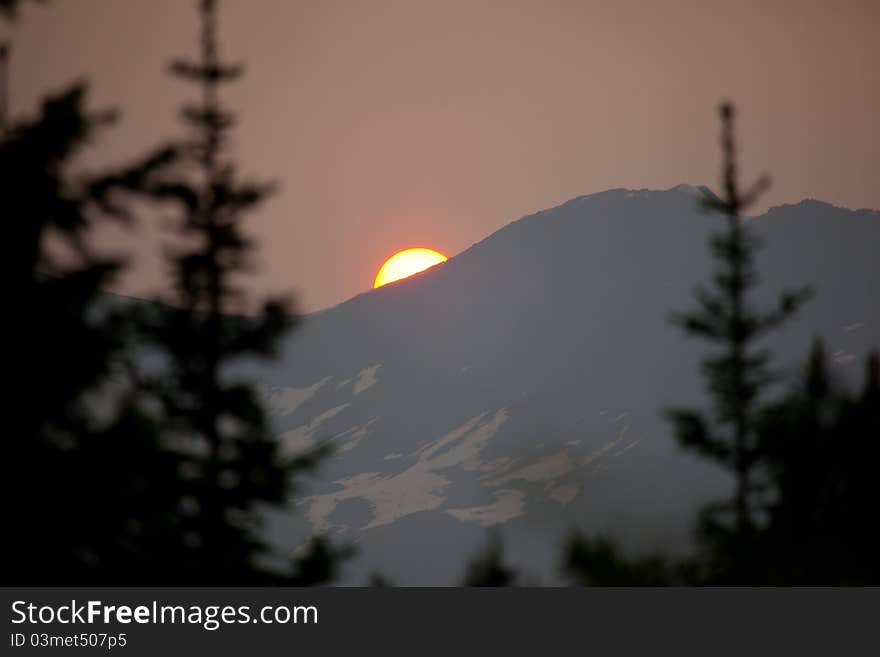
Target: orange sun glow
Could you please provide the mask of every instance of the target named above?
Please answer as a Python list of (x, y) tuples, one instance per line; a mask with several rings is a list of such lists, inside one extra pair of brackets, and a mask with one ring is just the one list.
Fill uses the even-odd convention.
[(386, 260), (376, 275), (374, 282), (374, 289), (387, 284), (410, 276), (446, 261), (446, 256), (432, 249), (424, 248), (410, 248), (398, 252)]

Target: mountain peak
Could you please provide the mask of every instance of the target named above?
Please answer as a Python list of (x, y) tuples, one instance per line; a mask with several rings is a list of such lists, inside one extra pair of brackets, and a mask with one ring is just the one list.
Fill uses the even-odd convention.
[(682, 183), (667, 189), (641, 188), (614, 188), (591, 194), (575, 197), (572, 201), (584, 200), (602, 196), (611, 195), (620, 196), (624, 198), (645, 198), (658, 195), (673, 194), (686, 194), (692, 196), (700, 196), (705, 193), (711, 193), (711, 190), (705, 186), (697, 186), (687, 183)]
[[(302, 514), (277, 518), (271, 530), (281, 548), (293, 536), (329, 531), (362, 547), (367, 563), (406, 585), (455, 582), (461, 562), (482, 543), (486, 527), (497, 526), (528, 564), (553, 563), (555, 545), (534, 542), (535, 528), (557, 537), (576, 525), (598, 532), (631, 536), (634, 547), (678, 549), (687, 543), (696, 506), (719, 496), (729, 483), (680, 452), (665, 420), (668, 406), (702, 403), (698, 370), (705, 346), (684, 338), (668, 320), (669, 313), (692, 306), (691, 289), (712, 276), (714, 265), (707, 251), (707, 238), (717, 229), (694, 197), (706, 188), (680, 185), (666, 190), (617, 189), (580, 197), (509, 224), (443, 264), (394, 285), (372, 290), (304, 322), (286, 341), (282, 359), (259, 373), (273, 403), (273, 425), (288, 451), (309, 447), (324, 437), (338, 449), (311, 484)], [(818, 333), (829, 342), (836, 375), (847, 378), (877, 340), (880, 314), (875, 298), (880, 221), (845, 220), (866, 215), (807, 201), (753, 225), (765, 246), (758, 256), (762, 295), (808, 283), (818, 292), (785, 331), (767, 342), (781, 368), (791, 372)], [(424, 553), (445, 546), (426, 568)], [(349, 583), (367, 576), (353, 565)]]

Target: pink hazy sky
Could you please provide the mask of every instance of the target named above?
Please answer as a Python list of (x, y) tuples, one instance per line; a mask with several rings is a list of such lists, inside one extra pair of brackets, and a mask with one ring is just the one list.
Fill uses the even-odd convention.
[[(327, 307), (368, 288), (385, 257), (406, 246), (429, 246), (452, 256), (514, 219), (577, 196), (616, 187), (667, 188), (682, 182), (715, 185), (719, 166), (716, 107), (720, 98), (732, 98), (739, 108), (742, 171), (749, 178), (766, 170), (775, 181), (760, 207), (813, 197), (852, 208), (880, 207), (880, 3), (875, 0), (695, 2), (648, 0), (590, 2), (441, 0), (359, 1), (227, 0), (221, 3), (221, 44), (227, 55), (247, 62), (248, 75), (225, 96), (242, 120), (233, 145), (244, 172), (278, 181), (281, 190), (255, 214), (249, 226), (261, 245), (259, 271), (251, 284), (260, 290), (294, 290), (303, 310)], [(26, 7), (15, 27), (4, 30), (13, 43), (11, 86), (13, 113), (32, 110), (42, 95), (82, 76), (91, 80), (95, 105), (120, 107), (124, 121), (96, 143), (88, 163), (117, 162), (181, 131), (176, 110), (194, 91), (163, 73), (170, 57), (196, 52), (195, 3), (178, 0), (56, 0), (45, 6)], [(137, 259), (117, 290), (147, 296), (161, 288), (163, 270), (154, 248), (159, 229), (150, 220), (129, 240), (109, 230), (101, 243), (126, 247)]]

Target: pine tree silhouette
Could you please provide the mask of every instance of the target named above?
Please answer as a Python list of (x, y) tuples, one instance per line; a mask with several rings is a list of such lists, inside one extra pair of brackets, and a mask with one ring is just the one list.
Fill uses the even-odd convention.
[(767, 177), (761, 178), (744, 194), (739, 187), (734, 136), (734, 108), (725, 102), (721, 107), (723, 166), (723, 196), (707, 195), (704, 206), (725, 216), (727, 230), (711, 237), (711, 249), (720, 265), (713, 277), (712, 289), (701, 287), (696, 291), (698, 309), (673, 319), (688, 333), (718, 345), (720, 351), (704, 359), (703, 368), (714, 407), (711, 419), (701, 412), (690, 410), (672, 410), (670, 415), (682, 445), (718, 462), (733, 472), (737, 483), (733, 503), (716, 506), (717, 516), (732, 510), (733, 516), (728, 528), (741, 537), (753, 528), (754, 495), (758, 492), (754, 472), (757, 457), (754, 425), (761, 393), (775, 378), (769, 367), (769, 354), (756, 346), (759, 340), (790, 318), (811, 293), (806, 289), (783, 293), (775, 310), (765, 311), (755, 309), (750, 293), (758, 281), (753, 261), (758, 242), (745, 223), (741, 213), (753, 203), (769, 184)]
[(474, 557), (468, 562), (462, 585), (468, 587), (506, 587), (515, 585), (519, 575), (517, 571), (505, 563), (503, 553), (503, 547), (500, 535), (492, 532), (489, 536), (489, 542), (484, 551)]
[(724, 162), (724, 196), (706, 198), (706, 206), (726, 215), (727, 231), (712, 238), (711, 247), (721, 265), (713, 278), (714, 290), (698, 289), (698, 310), (674, 318), (688, 332), (718, 345), (722, 349), (704, 361), (704, 370), (714, 407), (711, 419), (697, 411), (670, 412), (682, 446), (718, 463), (734, 475), (736, 485), (731, 501), (706, 507), (701, 515), (698, 530), (699, 547), (693, 556), (676, 560), (660, 555), (626, 558), (611, 540), (574, 535), (566, 545), (562, 569), (575, 583), (597, 585), (741, 584), (788, 585), (821, 584), (877, 584), (880, 580), (880, 530), (872, 519), (880, 502), (880, 491), (873, 470), (880, 457), (880, 360), (875, 352), (867, 358), (864, 388), (855, 396), (833, 379), (821, 341), (816, 341), (793, 390), (772, 402), (761, 396), (778, 377), (769, 367), (769, 355), (755, 348), (756, 341), (790, 317), (809, 295), (808, 289), (783, 293), (776, 309), (766, 312), (755, 310), (748, 293), (758, 283), (752, 260), (758, 244), (745, 225), (741, 213), (767, 185), (763, 178), (745, 195), (738, 190), (732, 107), (726, 103), (721, 109)]
[(725, 231), (711, 236), (710, 247), (719, 265), (713, 276), (711, 288), (699, 287), (696, 292), (698, 309), (672, 317), (688, 334), (705, 339), (719, 349), (703, 361), (703, 370), (713, 407), (711, 415), (695, 410), (673, 410), (668, 412), (682, 446), (720, 464), (734, 476), (735, 489), (731, 500), (710, 505), (701, 514), (698, 530), (702, 550), (692, 558), (672, 560), (659, 555), (625, 558), (611, 540), (574, 535), (567, 541), (562, 569), (579, 584), (608, 584), (745, 583), (757, 577), (756, 570), (760, 558), (757, 518), (764, 510), (763, 497), (767, 482), (758, 478), (766, 465), (757, 430), (763, 416), (762, 395), (776, 377), (769, 365), (769, 354), (756, 346), (759, 340), (790, 318), (811, 293), (807, 288), (782, 294), (776, 308), (768, 311), (756, 309), (751, 297), (758, 280), (753, 257), (759, 245), (742, 214), (770, 184), (763, 176), (745, 193), (741, 191), (738, 180), (734, 128), (734, 108), (728, 102), (721, 105), (723, 168), (723, 194), (705, 194), (703, 207), (725, 217)]
[(680, 583), (684, 576), (681, 564), (676, 564), (661, 554), (633, 557), (624, 556), (620, 548), (612, 539), (605, 537), (590, 537), (580, 533), (574, 533), (564, 544), (561, 572), (574, 584), (582, 586), (666, 586)]
[[(177, 172), (152, 189), (156, 198), (177, 203), (183, 217), (177, 230), (178, 246), (167, 255), (174, 275), (175, 293), (148, 323), (150, 340), (166, 355), (168, 368), (150, 383), (164, 410), (170, 442), (178, 447), (181, 477), (181, 523), (186, 549), (179, 563), (175, 583), (230, 584), (272, 582), (281, 576), (257, 563), (268, 549), (260, 533), (259, 507), (284, 505), (291, 493), (291, 479), (297, 471), (313, 466), (326, 452), (318, 450), (291, 458), (282, 456), (253, 383), (235, 374), (233, 367), (245, 357), (272, 357), (280, 338), (294, 323), (286, 299), (268, 299), (257, 316), (244, 316), (245, 297), (237, 285), (237, 276), (247, 271), (254, 248), (241, 227), (245, 218), (272, 190), (272, 185), (242, 180), (226, 149), (235, 119), (219, 100), (219, 90), (242, 75), (242, 67), (221, 61), (216, 34), (216, 1), (199, 1), (202, 28), (199, 60), (175, 60), (170, 67), (173, 75), (198, 86), (201, 99), (184, 107), (181, 115), (191, 134), (182, 145), (184, 157)], [(324, 549), (319, 556), (330, 561), (335, 553)], [(325, 564), (323, 573), (334, 573), (333, 565)]]
[(303, 552), (293, 560), (293, 575), (283, 583), (294, 586), (312, 586), (330, 583), (338, 578), (340, 567), (344, 561), (355, 555), (355, 549), (351, 546), (338, 547), (324, 537), (316, 536), (306, 543)]
[[(114, 113), (87, 110), (87, 85), (79, 83), (46, 98), (36, 116), (5, 121), (0, 148), (0, 171), (10, 283), (10, 304), (18, 320), (10, 323), (8, 373), (22, 395), (8, 409), (11, 421), (10, 444), (14, 465), (9, 471), (8, 484), (16, 499), (7, 509), (7, 583), (90, 583), (104, 581), (122, 564), (134, 571), (144, 554), (136, 552), (145, 518), (161, 516), (162, 494), (150, 498), (136, 491), (144, 477), (160, 480), (173, 474), (174, 463), (163, 458), (154, 428), (118, 381), (118, 374), (131, 340), (125, 311), (101, 303), (101, 291), (124, 266), (123, 260), (97, 256), (88, 244), (93, 225), (111, 218), (127, 218), (127, 193), (143, 190), (154, 173), (174, 157), (166, 148), (134, 164), (96, 176), (72, 171), (71, 162), (115, 117)], [(121, 434), (130, 435), (131, 446), (122, 455), (117, 448)], [(4, 10), (14, 9), (14, 2), (3, 5)], [(5, 112), (8, 89), (3, 87)]]
[(760, 538), (760, 576), (765, 584), (877, 584), (880, 580), (880, 531), (870, 519), (880, 502), (880, 490), (872, 468), (880, 455), (880, 390), (877, 379), (877, 354), (872, 354), (867, 358), (865, 382), (861, 394), (853, 394), (830, 375), (826, 355), (821, 342), (816, 340), (799, 384), (782, 399), (764, 409), (758, 428), (759, 446), (773, 493), (767, 506), (768, 523)]

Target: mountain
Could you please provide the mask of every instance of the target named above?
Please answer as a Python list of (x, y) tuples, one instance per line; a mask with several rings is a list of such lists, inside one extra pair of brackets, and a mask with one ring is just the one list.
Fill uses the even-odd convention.
[[(617, 189), (582, 197), (515, 221), (443, 264), (411, 278), (363, 294), (309, 318), (287, 339), (281, 360), (258, 375), (285, 448), (293, 453), (325, 439), (338, 450), (299, 496), (295, 510), (271, 517), (271, 533), (280, 546), (295, 545), (316, 531), (361, 548), (346, 572), (345, 583), (364, 583), (367, 573), (378, 569), (398, 584), (452, 584), (460, 578), (466, 559), (485, 543), (488, 528), (497, 528), (504, 537), (507, 557), (544, 583), (555, 581), (561, 539), (574, 526), (619, 537), (627, 548), (683, 550), (688, 545), (694, 512), (703, 502), (724, 494), (730, 482), (715, 468), (679, 449), (663, 416), (664, 408), (705, 403), (697, 366), (706, 346), (687, 338), (669, 322), (670, 313), (693, 307), (692, 289), (707, 280), (712, 268), (707, 246), (708, 233), (722, 227), (722, 219), (699, 209), (699, 190), (683, 185), (664, 191)], [(840, 377), (860, 377), (861, 355), (880, 342), (880, 257), (880, 214), (869, 210), (850, 211), (814, 200), (774, 208), (748, 221), (766, 242), (758, 260), (763, 301), (770, 302), (784, 286), (813, 285), (817, 296), (769, 343), (778, 363), (792, 371), (802, 360), (814, 335), (824, 337)]]

